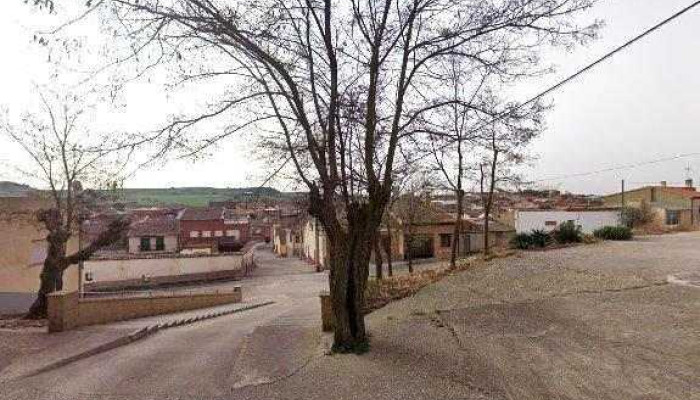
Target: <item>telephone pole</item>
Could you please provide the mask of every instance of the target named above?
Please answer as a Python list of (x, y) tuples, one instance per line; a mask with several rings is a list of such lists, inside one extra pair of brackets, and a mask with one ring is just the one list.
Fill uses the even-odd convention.
[(625, 181), (623, 178), (621, 181), (621, 204), (624, 209), (625, 206)]

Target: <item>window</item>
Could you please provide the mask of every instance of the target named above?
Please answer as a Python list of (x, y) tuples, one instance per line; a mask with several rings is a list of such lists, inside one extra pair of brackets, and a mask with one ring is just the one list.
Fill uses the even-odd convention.
[(556, 227), (557, 225), (557, 221), (545, 221), (545, 226), (548, 227), (553, 227), (551, 226)]
[(202, 231), (202, 237), (211, 237), (211, 231)]
[(150, 237), (141, 237), (140, 240), (140, 251), (144, 252), (145, 251), (150, 251), (151, 249), (151, 242)]
[(84, 279), (86, 282), (90, 282), (94, 280), (93, 272), (89, 271), (88, 271), (84, 273)]
[(678, 210), (666, 210), (666, 225), (677, 225), (679, 224), (680, 216), (680, 211)]
[(237, 239), (240, 237), (240, 233), (239, 230), (227, 230), (226, 232), (226, 236), (229, 237), (233, 237)]
[(218, 230), (214, 232), (214, 236), (217, 237), (221, 237), (223, 236), (223, 232), (220, 230)]
[(196, 238), (200, 236), (199, 231), (190, 231), (190, 237), (192, 238)]
[(440, 234), (440, 241), (441, 247), (445, 248), (446, 247), (450, 247), (451, 245), (451, 241), (452, 235), (450, 234)]
[(161, 251), (165, 250), (164, 237), (160, 236), (158, 237), (156, 237), (156, 249), (157, 251)]

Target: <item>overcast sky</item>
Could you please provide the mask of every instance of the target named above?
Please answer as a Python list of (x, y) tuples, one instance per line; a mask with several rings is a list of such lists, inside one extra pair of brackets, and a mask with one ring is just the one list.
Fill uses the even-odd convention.
[[(537, 157), (527, 175), (543, 186), (576, 192), (603, 193), (616, 190), (624, 178), (633, 187), (665, 180), (679, 185), (687, 176), (686, 168), (691, 167), (691, 176), (700, 184), (700, 6), (549, 97), (555, 106), (547, 116), (548, 131), (533, 144), (531, 151)], [(549, 60), (558, 65), (557, 74), (522, 88), (522, 99), (526, 99), (630, 38), (689, 4), (691, 0), (601, 0), (592, 14), (606, 23), (599, 40), (586, 47), (576, 49), (571, 53), (548, 53)], [(37, 17), (22, 0), (4, 0), (3, 11), (0, 15), (0, 103), (14, 111), (25, 106), (33, 95), (33, 82), (45, 81), (44, 53), (30, 42)], [(212, 186), (218, 187), (253, 186), (260, 184), (264, 176), (245, 143), (231, 140), (223, 144), (206, 160), (172, 162), (162, 168), (141, 172), (125, 183), (130, 187)], [(154, 112), (153, 103), (173, 108), (183, 98), (169, 98), (145, 83), (130, 88), (127, 97), (130, 106), (109, 117), (128, 126), (135, 121), (146, 124), (157, 123), (161, 116)], [(23, 160), (17, 148), (0, 139), (0, 180), (19, 179), (9, 166)], [(590, 172), (673, 157), (690, 153), (699, 153), (695, 156), (603, 173), (580, 175)]]

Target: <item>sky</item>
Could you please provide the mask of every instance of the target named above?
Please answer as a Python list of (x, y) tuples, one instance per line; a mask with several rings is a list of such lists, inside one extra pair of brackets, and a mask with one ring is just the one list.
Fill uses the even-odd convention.
[[(690, 176), (700, 185), (700, 63), (700, 6), (545, 98), (555, 106), (546, 116), (547, 131), (531, 145), (530, 152), (534, 157), (525, 175), (541, 187), (583, 193), (603, 194), (617, 190), (623, 178), (629, 188), (666, 181), (679, 185)], [(598, 40), (587, 46), (575, 48), (572, 52), (552, 51), (545, 54), (548, 61), (557, 65), (557, 73), (518, 88), (513, 97), (517, 100), (525, 100), (689, 4), (691, 0), (600, 0), (588, 17), (604, 19), (605, 23)], [(23, 0), (9, 0), (0, 16), (0, 105), (17, 111), (32, 100), (34, 83), (46, 80), (45, 52), (30, 42), (38, 20), (47, 19), (28, 9)], [(207, 157), (196, 161), (177, 160), (136, 174), (126, 182), (126, 187), (212, 186), (217, 187), (255, 186), (261, 184), (267, 170), (252, 154), (249, 144), (235, 139), (224, 142)], [(129, 128), (135, 122), (153, 125), (163, 121), (154, 104), (164, 109), (177, 109), (186, 98), (167, 96), (147, 84), (136, 84), (128, 88), (128, 105), (105, 119)], [(16, 147), (0, 138), (0, 180), (19, 179), (10, 166), (26, 161)]]

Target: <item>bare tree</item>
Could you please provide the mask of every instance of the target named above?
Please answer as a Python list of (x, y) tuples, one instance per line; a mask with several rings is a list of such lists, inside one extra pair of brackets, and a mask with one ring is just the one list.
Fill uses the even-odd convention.
[[(434, 68), (447, 57), (458, 57), (468, 63), (490, 65), (508, 75), (519, 76), (542, 68), (536, 55), (546, 45), (571, 45), (592, 37), (598, 25), (578, 26), (573, 18), (593, 4), (594, 0), (487, 0), (478, 2), (451, 0), (354, 0), (339, 2), (313, 0), (234, 2), (211, 0), (112, 0), (107, 3), (105, 21), (112, 21), (116, 35), (130, 41), (129, 51), (118, 60), (148, 60), (146, 68), (171, 60), (182, 74), (180, 82), (223, 88), (208, 110), (195, 116), (175, 118), (161, 130), (143, 139), (161, 143), (163, 152), (178, 150), (194, 154), (226, 137), (252, 130), (262, 133), (270, 153), (285, 152), (297, 174), (310, 192), (310, 213), (320, 221), (328, 237), (330, 254), (330, 287), (335, 321), (334, 348), (339, 351), (359, 351), (368, 345), (362, 309), (372, 245), (391, 193), (399, 143), (413, 134), (417, 122), (426, 112), (456, 103), (442, 90), (450, 80)], [(226, 120), (227, 126), (195, 142), (184, 139), (186, 133), (213, 119)]]
[(41, 93), (41, 110), (23, 115), (20, 124), (13, 124), (8, 113), (0, 123), (0, 130), (22, 148), (31, 161), (30, 168), (20, 168), (20, 172), (46, 185), (51, 206), (38, 212), (36, 216), (47, 232), (47, 254), (40, 277), (40, 287), (37, 298), (30, 309), (27, 318), (41, 318), (47, 315), (47, 294), (63, 289), (63, 272), (71, 266), (87, 259), (99, 249), (109, 245), (122, 238), (129, 221), (117, 217), (93, 242), (71, 254), (68, 253), (68, 242), (80, 228), (80, 222), (85, 218), (91, 204), (91, 192), (83, 189), (83, 183), (99, 186), (115, 179), (109, 171), (113, 168), (112, 150), (105, 150), (113, 145), (110, 140), (80, 129), (79, 124), (84, 108), (73, 109), (72, 105), (79, 99), (75, 96), (57, 97), (51, 98)]
[(545, 107), (539, 103), (535, 103), (529, 107), (517, 109), (500, 119), (498, 124), (494, 124), (480, 135), (478, 142), (482, 150), (482, 159), (479, 165), (479, 184), (482, 207), (484, 212), (483, 233), (484, 238), (483, 253), (487, 257), (490, 253), (490, 222), (498, 183), (507, 183), (514, 184), (520, 181), (518, 174), (513, 171), (512, 167), (521, 164), (524, 159), (524, 149), (543, 128), (542, 117)]

